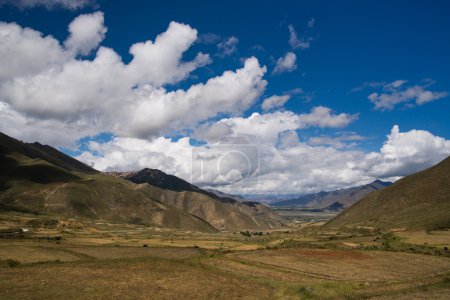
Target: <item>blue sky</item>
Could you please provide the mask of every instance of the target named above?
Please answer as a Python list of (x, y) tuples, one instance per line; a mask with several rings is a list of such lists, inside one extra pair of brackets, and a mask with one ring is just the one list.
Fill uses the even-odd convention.
[[(181, 61), (193, 61), (199, 52), (209, 55), (208, 62), (200, 63), (182, 79), (158, 85), (167, 92), (188, 89), (192, 86), (222, 75), (224, 71), (234, 71), (242, 67), (246, 58), (254, 56), (267, 69), (262, 79), (268, 83), (251, 101), (236, 111), (220, 110), (211, 114), (211, 118), (199, 117), (188, 124), (178, 125), (176, 120), (164, 125), (166, 129), (141, 128), (131, 133), (123, 129), (107, 130), (115, 126), (91, 127), (79, 136), (57, 139), (54, 133), (18, 136), (26, 140), (40, 139), (103, 169), (114, 168), (125, 169), (143, 165), (139, 163), (119, 165), (98, 162), (94, 156), (105, 157), (114, 150), (89, 145), (93, 141), (102, 146), (115, 138), (138, 138), (151, 142), (160, 137), (170, 139), (175, 143), (187, 136), (194, 147), (202, 138), (197, 132), (199, 127), (213, 124), (225, 118), (248, 118), (254, 113), (267, 114), (292, 112), (295, 116), (310, 113), (317, 107), (328, 107), (332, 118), (345, 113), (343, 122), (321, 125), (309, 118), (308, 124), (289, 129), (296, 132), (300, 142), (312, 146), (330, 147), (345, 156), (356, 151), (363, 156), (373, 152), (384, 155), (381, 149), (396, 124), (404, 134), (416, 130), (423, 131), (445, 142), (435, 150), (439, 153), (434, 160), (424, 160), (430, 153), (420, 147), (410, 153), (421, 153), (421, 159), (410, 156), (403, 162), (396, 156), (398, 170), (385, 173), (370, 172), (336, 182), (327, 181), (322, 184), (299, 183), (299, 188), (280, 183), (277, 187), (297, 192), (346, 186), (380, 177), (394, 179), (427, 166), (448, 155), (446, 142), (450, 137), (450, 98), (448, 94), (450, 90), (450, 5), (448, 1), (288, 1), (229, 1), (221, 3), (210, 1), (176, 1), (155, 3), (146, 1), (80, 1), (79, 8), (68, 7), (67, 1), (59, 0), (55, 7), (50, 0), (32, 0), (28, 6), (23, 2), (0, 1), (0, 21), (9, 24), (13, 22), (41, 33), (43, 37), (50, 35), (61, 44), (64, 52), (70, 50), (64, 42), (68, 37), (68, 25), (81, 14), (103, 13), (102, 24), (107, 30), (91, 50), (72, 58), (90, 62), (95, 59), (99, 45), (113, 49), (127, 66), (134, 58), (129, 51), (131, 45), (149, 40), (154, 41), (157, 35), (165, 32), (172, 21), (188, 25), (197, 31), (197, 38), (182, 54)], [(45, 101), (35, 97), (27, 100), (19, 99), (16, 93), (4, 93), (0, 99), (22, 118), (34, 118), (24, 123), (46, 122), (41, 132), (48, 130), (50, 122), (60, 122), (77, 131), (81, 120), (96, 123), (95, 114), (80, 113), (77, 117), (68, 115), (54, 117), (60, 110), (54, 112), (25, 107), (24, 101)], [(283, 105), (264, 110), (260, 107), (264, 99), (274, 96), (291, 96)], [(167, 163), (152, 163), (148, 160), (149, 167), (158, 167), (186, 178), (189, 171), (176, 171), (181, 167)], [(296, 58), (296, 62), (275, 72), (277, 62), (286, 57), (291, 52)], [(12, 134), (23, 132), (28, 127), (12, 129), (4, 120), (0, 129)], [(302, 182), (302, 178), (289, 178), (290, 182)], [(3, 79), (11, 81), (27, 74), (22, 72), (18, 77)], [(212, 142), (203, 137), (203, 143)], [(418, 143), (412, 141), (406, 148)], [(84, 105), (77, 101), (77, 108)]]

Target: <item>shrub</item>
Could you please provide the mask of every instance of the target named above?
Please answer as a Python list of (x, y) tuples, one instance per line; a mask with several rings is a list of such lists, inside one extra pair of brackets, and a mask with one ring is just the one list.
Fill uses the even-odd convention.
[(22, 264), (20, 262), (12, 259), (6, 259), (8, 260), (4, 261), (4, 265), (6, 265), (8, 267), (13, 268), (18, 267)]

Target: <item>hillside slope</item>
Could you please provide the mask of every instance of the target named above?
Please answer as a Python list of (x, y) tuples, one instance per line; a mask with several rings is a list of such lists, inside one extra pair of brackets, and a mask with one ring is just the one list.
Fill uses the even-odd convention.
[(352, 226), (371, 226), (383, 228), (419, 228), (423, 229), (446, 228), (450, 228), (450, 156), (435, 166), (404, 178), (384, 189), (371, 193), (325, 225), (329, 227)]
[(172, 175), (168, 175), (158, 170), (144, 169), (138, 172), (122, 174), (125, 178), (135, 183), (141, 184), (140, 189), (151, 197), (160, 201), (168, 205), (174, 206), (180, 209), (203, 219), (218, 229), (261, 229), (274, 228), (280, 226), (283, 221), (282, 217), (263, 204), (255, 202), (239, 202), (225, 195), (221, 197), (213, 193), (201, 189), (179, 178)]
[(153, 226), (212, 232), (217, 230), (202, 219), (171, 206), (166, 205), (153, 199), (149, 195), (139, 191), (137, 186), (128, 181), (101, 173), (53, 148), (35, 143), (31, 144), (24, 143), (2, 134), (0, 138), (0, 211), (12, 211), (42, 214), (53, 214), (66, 217), (97, 219), (103, 219), (115, 222), (124, 222), (142, 224)]
[(293, 199), (280, 201), (273, 204), (273, 206), (291, 206), (302, 205), (313, 208), (318, 208), (323, 209), (331, 206), (335, 203), (339, 203), (344, 209), (349, 207), (367, 195), (374, 191), (382, 189), (392, 184), (389, 182), (384, 182), (377, 180), (369, 184), (364, 185), (346, 189), (342, 189), (328, 192), (320, 192), (315, 194), (311, 194), (300, 197)]

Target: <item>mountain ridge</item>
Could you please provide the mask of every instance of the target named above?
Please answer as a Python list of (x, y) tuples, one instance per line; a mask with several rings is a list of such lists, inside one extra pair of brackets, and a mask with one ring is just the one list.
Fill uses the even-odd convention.
[[(217, 228), (222, 229), (231, 229), (246, 228), (251, 229), (274, 228), (278, 227), (284, 222), (283, 218), (273, 211), (267, 206), (257, 202), (247, 201), (241, 202), (234, 199), (228, 195), (223, 193), (219, 196), (212, 192), (204, 190), (184, 180), (173, 175), (169, 175), (159, 170), (146, 168), (139, 171), (121, 173), (115, 172), (116, 175), (140, 185), (140, 189), (161, 202), (178, 208), (203, 219)], [(147, 185), (154, 187), (153, 189), (149, 189)]]
[(308, 207), (324, 209), (332, 205), (336, 202), (340, 203), (344, 209), (349, 207), (365, 196), (374, 191), (382, 189), (392, 184), (393, 183), (376, 180), (371, 183), (346, 189), (333, 190), (328, 192), (322, 191), (318, 193), (305, 195), (297, 198), (279, 201), (272, 203), (272, 206), (293, 206), (300, 205)]

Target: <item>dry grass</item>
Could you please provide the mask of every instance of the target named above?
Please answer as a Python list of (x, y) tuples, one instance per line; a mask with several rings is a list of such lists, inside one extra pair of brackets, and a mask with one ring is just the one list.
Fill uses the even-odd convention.
[[(0, 299), (53, 298), (77, 299), (81, 298), (142, 299), (150, 297), (154, 299), (235, 299), (354, 299), (376, 297), (380, 299), (395, 299), (404, 294), (409, 295), (409, 299), (431, 297), (444, 300), (450, 288), (450, 258), (436, 254), (428, 255), (388, 251), (359, 250), (352, 248), (373, 243), (381, 244), (383, 240), (372, 234), (327, 233), (290, 227), (284, 230), (270, 231), (269, 235), (247, 237), (238, 233), (226, 232), (215, 234), (161, 230), (144, 226), (84, 221), (82, 228), (34, 229), (23, 239), (6, 238), (0, 239)], [(447, 237), (446, 232), (402, 232), (397, 234), (409, 242), (438, 241)], [(24, 222), (19, 217), (2, 216), (0, 226), (18, 226)], [(63, 240), (56, 242), (45, 237), (63, 236)]]
[(398, 232), (395, 234), (404, 239), (406, 243), (421, 245), (425, 244), (437, 246), (445, 246), (450, 247), (450, 229), (445, 231), (412, 231)]
[(319, 278), (338, 280), (346, 280), (354, 282), (391, 282), (407, 280), (411, 280), (441, 272), (450, 271), (450, 259), (443, 257), (430, 256), (414, 254), (376, 251), (339, 250), (319, 249), (293, 249), (281, 249), (275, 250), (255, 251), (247, 253), (227, 254), (231, 257), (244, 261), (253, 262), (292, 271)]
[(14, 260), (23, 263), (49, 262), (54, 261), (60, 261), (62, 262), (80, 260), (79, 256), (67, 252), (62, 249), (61, 250), (54, 247), (45, 242), (33, 245), (26, 244), (10, 243), (5, 244), (3, 241), (0, 245), (0, 256), (1, 260)]
[(97, 247), (69, 247), (68, 250), (84, 255), (97, 259), (103, 260), (108, 259), (135, 258), (153, 257), (158, 258), (163, 258), (177, 260), (182, 260), (197, 257), (201, 255), (201, 251), (196, 248), (174, 248), (160, 247), (156, 248), (142, 247), (106, 247), (101, 246)]
[(89, 262), (60, 264), (35, 267), (26, 267), (2, 270), (0, 277), (0, 289), (2, 293), (2, 298), (13, 299), (23, 299), (32, 297), (39, 299), (54, 299), (58, 298), (71, 299), (87, 298), (132, 299), (212, 299), (216, 298), (225, 299), (239, 298), (248, 299), (270, 299), (272, 295), (271, 289), (263, 284), (245, 281), (230, 275), (222, 275), (210, 272), (193, 264), (176, 262), (168, 260), (146, 259), (137, 259), (133, 260), (112, 260), (107, 263)]

